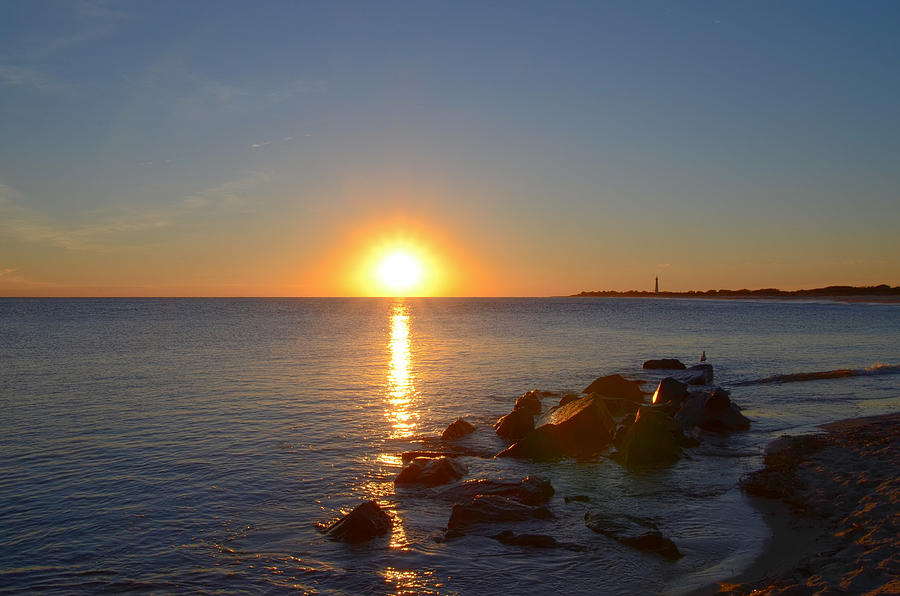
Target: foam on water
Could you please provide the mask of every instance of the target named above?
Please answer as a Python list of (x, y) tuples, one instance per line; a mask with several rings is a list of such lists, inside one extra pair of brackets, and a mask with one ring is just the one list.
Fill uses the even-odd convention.
[[(93, 593), (97, 591), (215, 592), (422, 593), (679, 593), (741, 568), (762, 545), (768, 530), (737, 489), (739, 475), (758, 467), (764, 443), (783, 432), (809, 432), (825, 421), (897, 410), (900, 403), (895, 364), (870, 369), (871, 373), (806, 383), (740, 384), (801, 371), (864, 370), (873, 362), (900, 362), (900, 308), (892, 305), (742, 301), (593, 299), (248, 300), (5, 300), (0, 300), (0, 525), (0, 590)], [(555, 518), (511, 526), (515, 532), (545, 533), (579, 550), (508, 547), (484, 535), (439, 542), (451, 504), (392, 486), (403, 451), (424, 447), (459, 415), (479, 425), (466, 446), (491, 454), (504, 446), (489, 427), (527, 389), (580, 390), (597, 376), (617, 372), (655, 384), (663, 374), (639, 368), (648, 357), (678, 357), (693, 362), (704, 349), (721, 382), (754, 423), (751, 431), (726, 437), (709, 436), (671, 469), (631, 474), (609, 459), (536, 464), (467, 456), (470, 476), (517, 480), (530, 473), (549, 477), (557, 492), (549, 506)], [(634, 551), (587, 529), (582, 518), (588, 509), (653, 518), (686, 556), (674, 564)], [(374, 496), (399, 520), (390, 538), (352, 547), (328, 540), (314, 527)], [(588, 495), (590, 503), (563, 501), (573, 495)]]

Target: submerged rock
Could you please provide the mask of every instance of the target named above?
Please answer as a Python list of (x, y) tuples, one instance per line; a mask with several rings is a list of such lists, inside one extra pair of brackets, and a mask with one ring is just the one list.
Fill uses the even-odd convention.
[(514, 407), (514, 411), (521, 411), (532, 416), (540, 414), (542, 410), (542, 404), (540, 400), (540, 392), (536, 390), (532, 390), (519, 397), (516, 401)]
[(714, 432), (726, 432), (749, 429), (750, 421), (740, 412), (740, 408), (731, 401), (728, 392), (716, 386), (716, 388), (695, 392), (686, 400), (681, 408), (675, 415), (675, 420), (683, 430), (688, 430), (695, 427)]
[(546, 506), (533, 506), (524, 504), (518, 501), (497, 495), (478, 495), (468, 504), (454, 504), (448, 523), (448, 535), (459, 535), (467, 529), (476, 525), (491, 523), (525, 521), (533, 519), (545, 519), (553, 516)]
[(592, 530), (614, 540), (636, 549), (657, 554), (669, 560), (676, 560), (682, 556), (674, 542), (662, 534), (653, 522), (627, 515), (623, 515), (615, 518), (598, 512), (587, 512), (585, 516), (585, 524)]
[(621, 444), (618, 448), (618, 460), (627, 467), (638, 467), (650, 465), (668, 465), (677, 461), (681, 455), (681, 431), (674, 419), (659, 408), (652, 406), (644, 406), (639, 409), (633, 424), (627, 427), (621, 440)]
[(392, 525), (392, 520), (380, 507), (375, 500), (370, 500), (359, 505), (349, 513), (326, 529), (327, 535), (332, 538), (352, 543), (360, 543), (390, 532)]
[(561, 546), (559, 542), (551, 536), (538, 534), (515, 534), (511, 531), (507, 530), (503, 532), (491, 537), (503, 544), (511, 546), (547, 548), (552, 548)]
[(494, 425), (495, 430), (499, 436), (510, 441), (517, 441), (528, 433), (534, 429), (534, 416), (523, 410), (514, 410), (498, 420)]
[(466, 465), (452, 458), (446, 457), (429, 458), (425, 457), (416, 457), (398, 475), (394, 480), (394, 484), (415, 484), (430, 487), (436, 486), (457, 480), (463, 476), (468, 470)]
[(540, 505), (546, 503), (552, 497), (555, 492), (549, 480), (537, 477), (529, 476), (519, 482), (506, 482), (484, 479), (470, 480), (459, 485), (447, 488), (438, 493), (437, 497), (450, 500), (461, 501), (469, 501), (479, 495), (491, 495), (507, 497), (528, 505)]
[(639, 388), (642, 382), (634, 380), (628, 380), (617, 374), (597, 378), (582, 392), (586, 394), (598, 394), (607, 397), (615, 397), (627, 399), (640, 403), (644, 402), (644, 395)]
[(442, 434), (441, 439), (446, 441), (455, 440), (471, 434), (475, 430), (475, 426), (460, 417), (448, 426)]
[(539, 426), (524, 436), (516, 443), (497, 455), (497, 457), (516, 457), (534, 459), (556, 459), (568, 456), (588, 455), (596, 452), (611, 443), (615, 430), (615, 422), (603, 403), (602, 399), (595, 396), (588, 396), (573, 401), (550, 412), (541, 418)]
[(644, 362), (642, 368), (646, 369), (665, 370), (683, 370), (687, 367), (680, 360), (672, 358), (666, 358), (662, 359), (652, 359)]

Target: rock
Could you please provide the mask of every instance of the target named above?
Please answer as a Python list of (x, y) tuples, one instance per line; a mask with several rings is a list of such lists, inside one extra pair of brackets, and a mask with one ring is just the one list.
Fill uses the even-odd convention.
[(644, 551), (655, 553), (669, 560), (676, 560), (682, 556), (673, 541), (662, 534), (653, 522), (626, 515), (615, 518), (596, 512), (587, 512), (585, 516), (585, 524), (592, 530), (628, 546)]
[(586, 394), (597, 394), (607, 397), (612, 397), (628, 399), (640, 403), (644, 402), (644, 395), (639, 388), (641, 381), (628, 380), (617, 374), (597, 378), (582, 392)]
[(594, 453), (611, 443), (615, 430), (615, 422), (600, 398), (595, 396), (588, 396), (571, 402), (547, 414), (540, 419), (540, 425), (507, 449), (497, 455), (497, 457), (517, 457), (533, 459), (557, 459), (561, 457), (587, 455)]
[(509, 546), (548, 548), (557, 547), (561, 545), (552, 537), (547, 535), (533, 534), (515, 534), (508, 530), (492, 537), (502, 543)]
[(433, 458), (440, 457), (457, 457), (471, 454), (458, 451), (441, 451), (419, 450), (415, 450), (411, 451), (406, 451), (401, 453), (401, 460), (403, 463), (407, 463), (419, 457)]
[(398, 475), (394, 480), (394, 484), (416, 484), (431, 487), (436, 486), (457, 480), (463, 476), (468, 470), (464, 464), (452, 458), (446, 457), (429, 458), (425, 457), (418, 457), (411, 461)]
[(468, 504), (454, 504), (448, 523), (448, 533), (456, 535), (475, 525), (489, 523), (525, 521), (533, 519), (542, 519), (552, 517), (552, 515), (546, 506), (533, 506), (524, 504), (508, 498), (496, 495), (478, 495)]
[(460, 417), (448, 426), (446, 430), (441, 434), (441, 439), (446, 441), (455, 440), (471, 434), (475, 430), (475, 426)]
[(512, 412), (501, 418), (494, 424), (494, 428), (499, 436), (510, 441), (517, 441), (534, 429), (534, 417), (525, 410), (513, 410)]
[(697, 364), (686, 369), (676, 377), (689, 385), (707, 385), (712, 383), (714, 379), (713, 368), (711, 364)]
[(611, 398), (601, 397), (602, 400), (607, 409), (614, 418), (628, 414), (634, 415), (640, 406), (639, 403), (628, 399), (618, 398)]
[(560, 398), (559, 407), (561, 407), (567, 404), (580, 398), (579, 394), (569, 393)]
[(392, 520), (380, 507), (375, 500), (370, 500), (359, 505), (349, 513), (326, 529), (327, 535), (332, 538), (352, 543), (364, 542), (376, 537), (390, 532), (392, 525)]
[(741, 413), (739, 408), (731, 402), (728, 392), (721, 388), (717, 387), (693, 393), (684, 403), (674, 418), (677, 424), (684, 430), (689, 430), (696, 427), (708, 431), (720, 433), (748, 429), (751, 422)]
[(542, 410), (542, 405), (538, 391), (533, 390), (526, 393), (517, 399), (514, 406), (514, 410), (518, 411), (522, 411), (532, 416), (540, 414)]
[(548, 502), (555, 492), (550, 482), (543, 478), (528, 476), (520, 482), (504, 482), (485, 479), (471, 480), (456, 486), (450, 487), (438, 493), (437, 497), (450, 500), (467, 502), (479, 495), (491, 495), (507, 497), (528, 505), (540, 505)]
[(650, 465), (666, 465), (671, 464), (678, 460), (681, 454), (681, 443), (680, 438), (682, 434), (674, 419), (658, 408), (653, 406), (643, 406), (639, 410), (633, 424), (627, 428), (621, 441), (617, 457), (622, 464), (629, 468)]
[(652, 359), (644, 362), (642, 368), (646, 369), (665, 370), (684, 370), (686, 367), (680, 360), (672, 358), (666, 358), (662, 359)]
[(678, 410), (685, 399), (689, 397), (688, 385), (678, 380), (671, 377), (667, 377), (662, 379), (652, 397), (652, 404), (666, 404), (673, 412)]

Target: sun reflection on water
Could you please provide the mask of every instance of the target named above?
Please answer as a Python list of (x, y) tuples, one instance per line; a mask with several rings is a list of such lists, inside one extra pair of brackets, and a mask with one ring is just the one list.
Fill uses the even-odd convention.
[(410, 315), (408, 306), (401, 301), (392, 305), (391, 318), (390, 359), (387, 388), (388, 389), (386, 414), (392, 429), (390, 438), (395, 439), (410, 438), (414, 433), (418, 415), (412, 408), (415, 392), (411, 371), (411, 358), (409, 332)]

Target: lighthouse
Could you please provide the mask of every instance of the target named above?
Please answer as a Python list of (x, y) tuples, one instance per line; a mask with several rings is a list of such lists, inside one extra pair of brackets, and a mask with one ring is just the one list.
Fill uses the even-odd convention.
[(658, 275), (655, 279), (655, 288), (654, 292), (657, 294), (659, 293), (659, 290)]

